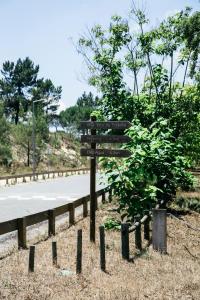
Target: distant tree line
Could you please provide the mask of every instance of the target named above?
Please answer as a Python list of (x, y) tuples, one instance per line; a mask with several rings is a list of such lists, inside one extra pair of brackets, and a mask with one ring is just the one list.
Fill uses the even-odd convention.
[(90, 119), (90, 116), (93, 111), (97, 109), (99, 101), (100, 100), (98, 96), (94, 96), (90, 91), (87, 95), (85, 91), (80, 98), (78, 98), (76, 103), (75, 105), (68, 108), (60, 113), (60, 124), (63, 128), (68, 129), (72, 127), (73, 128), (78, 129), (80, 121), (85, 121)]

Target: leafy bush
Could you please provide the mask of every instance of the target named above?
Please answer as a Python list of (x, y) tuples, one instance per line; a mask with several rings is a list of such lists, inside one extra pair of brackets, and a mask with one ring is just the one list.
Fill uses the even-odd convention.
[(107, 218), (105, 222), (104, 223), (105, 229), (108, 230), (120, 230), (121, 228), (121, 223), (120, 221), (115, 219), (116, 218)]
[(108, 177), (108, 181), (119, 200), (119, 208), (122, 214), (125, 212), (132, 222), (135, 214), (142, 214), (144, 210), (153, 207), (162, 200), (171, 201), (174, 197), (176, 193), (176, 189), (179, 187), (187, 189), (193, 184), (192, 176), (184, 169), (189, 167), (188, 161), (184, 157), (180, 155), (182, 149), (181, 145), (174, 140), (171, 129), (169, 128), (166, 120), (160, 119), (148, 128), (142, 127), (139, 121), (134, 121), (132, 126), (126, 131), (132, 140), (125, 146), (133, 154), (128, 158), (121, 161), (114, 159), (104, 160), (103, 165), (106, 169), (105, 171)]

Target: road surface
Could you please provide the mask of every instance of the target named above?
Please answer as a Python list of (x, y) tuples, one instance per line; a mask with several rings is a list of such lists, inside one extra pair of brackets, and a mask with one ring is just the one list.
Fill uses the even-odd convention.
[[(0, 187), (0, 222), (2, 222), (32, 214), (57, 207), (72, 201), (89, 194), (89, 174), (83, 175), (74, 175), (66, 177), (61, 177), (53, 179), (49, 179), (45, 181), (41, 181), (26, 183), (18, 184), (14, 186), (6, 187)], [(100, 177), (97, 173), (97, 189), (103, 188), (103, 185), (99, 185)]]

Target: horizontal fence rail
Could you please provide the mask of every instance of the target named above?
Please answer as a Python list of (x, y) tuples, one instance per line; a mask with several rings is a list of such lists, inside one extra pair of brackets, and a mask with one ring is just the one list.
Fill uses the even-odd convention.
[[(26, 231), (27, 227), (48, 220), (48, 236), (55, 235), (55, 218), (60, 215), (67, 213), (69, 213), (69, 226), (75, 224), (75, 209), (78, 207), (83, 206), (83, 217), (87, 217), (88, 213), (88, 205), (87, 205), (90, 200), (90, 195), (87, 195), (74, 201), (58, 207), (48, 210), (33, 214), (25, 216), (24, 217), (11, 220), (0, 223), (0, 235), (6, 234), (14, 231), (18, 231), (18, 248), (27, 248), (26, 237)], [(109, 188), (107, 187), (96, 192), (96, 197), (102, 196), (102, 200), (106, 199), (105, 198), (105, 194), (109, 192)]]
[(0, 176), (0, 183), (5, 180), (5, 184), (9, 184), (9, 180), (10, 182), (10, 183), (14, 184), (18, 182), (17, 180), (22, 178), (22, 182), (26, 182), (29, 177), (30, 182), (32, 180), (38, 180), (40, 175), (42, 178), (40, 179), (44, 179), (55, 178), (56, 176), (59, 177), (76, 174), (84, 174), (88, 172), (89, 172), (89, 168), (72, 168), (74, 169), (58, 170), (50, 171), (38, 172), (34, 174), (33, 173), (29, 173), (13, 175), (4, 176)]
[[(146, 209), (145, 214), (141, 219), (137, 219), (137, 221), (130, 227), (129, 228), (129, 233), (134, 232), (137, 228), (143, 224), (149, 223), (148, 222), (149, 220), (152, 216), (152, 212), (147, 210)], [(165, 208), (167, 203), (167, 201), (161, 200), (160, 203), (155, 206), (155, 209), (159, 209), (163, 207)]]

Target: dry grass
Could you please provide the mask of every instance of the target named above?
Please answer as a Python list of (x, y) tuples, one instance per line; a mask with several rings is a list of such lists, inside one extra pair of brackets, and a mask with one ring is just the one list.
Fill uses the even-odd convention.
[[(106, 239), (107, 249), (106, 253), (107, 265), (107, 273), (101, 272), (99, 266), (99, 255), (98, 242), (94, 245), (90, 244), (88, 238), (88, 233), (89, 217), (79, 222), (74, 226), (58, 234), (55, 238), (58, 244), (58, 263), (60, 268), (64, 268), (75, 272), (76, 240), (77, 228), (83, 228), (83, 274), (79, 276), (73, 275), (67, 277), (59, 275), (60, 269), (52, 266), (51, 257), (51, 243), (53, 239), (50, 239), (41, 243), (36, 246), (36, 256), (35, 273), (28, 275), (28, 251), (26, 250), (14, 253), (10, 256), (0, 261), (0, 274), (1, 278), (0, 287), (0, 299), (40, 300), (89, 299), (121, 299), (125, 300), (142, 299), (174, 299), (200, 299), (200, 232), (194, 231), (186, 227), (183, 223), (168, 217), (168, 255), (160, 255), (159, 253), (153, 252), (151, 248), (143, 251), (141, 255), (136, 255), (133, 235), (130, 236), (131, 244), (131, 253), (135, 258), (133, 263), (129, 263), (121, 259), (120, 252), (120, 233), (112, 231), (106, 233)], [(200, 215), (196, 213), (183, 217), (196, 228), (200, 223)], [(101, 210), (97, 212), (97, 222), (99, 226), (102, 223), (104, 218), (112, 213), (107, 211), (108, 204)]]
[(177, 192), (176, 196), (179, 197), (181, 196), (185, 198), (192, 198), (190, 199), (195, 198), (196, 198), (200, 199), (200, 193), (195, 191), (193, 192), (186, 192), (180, 191), (178, 192)]

